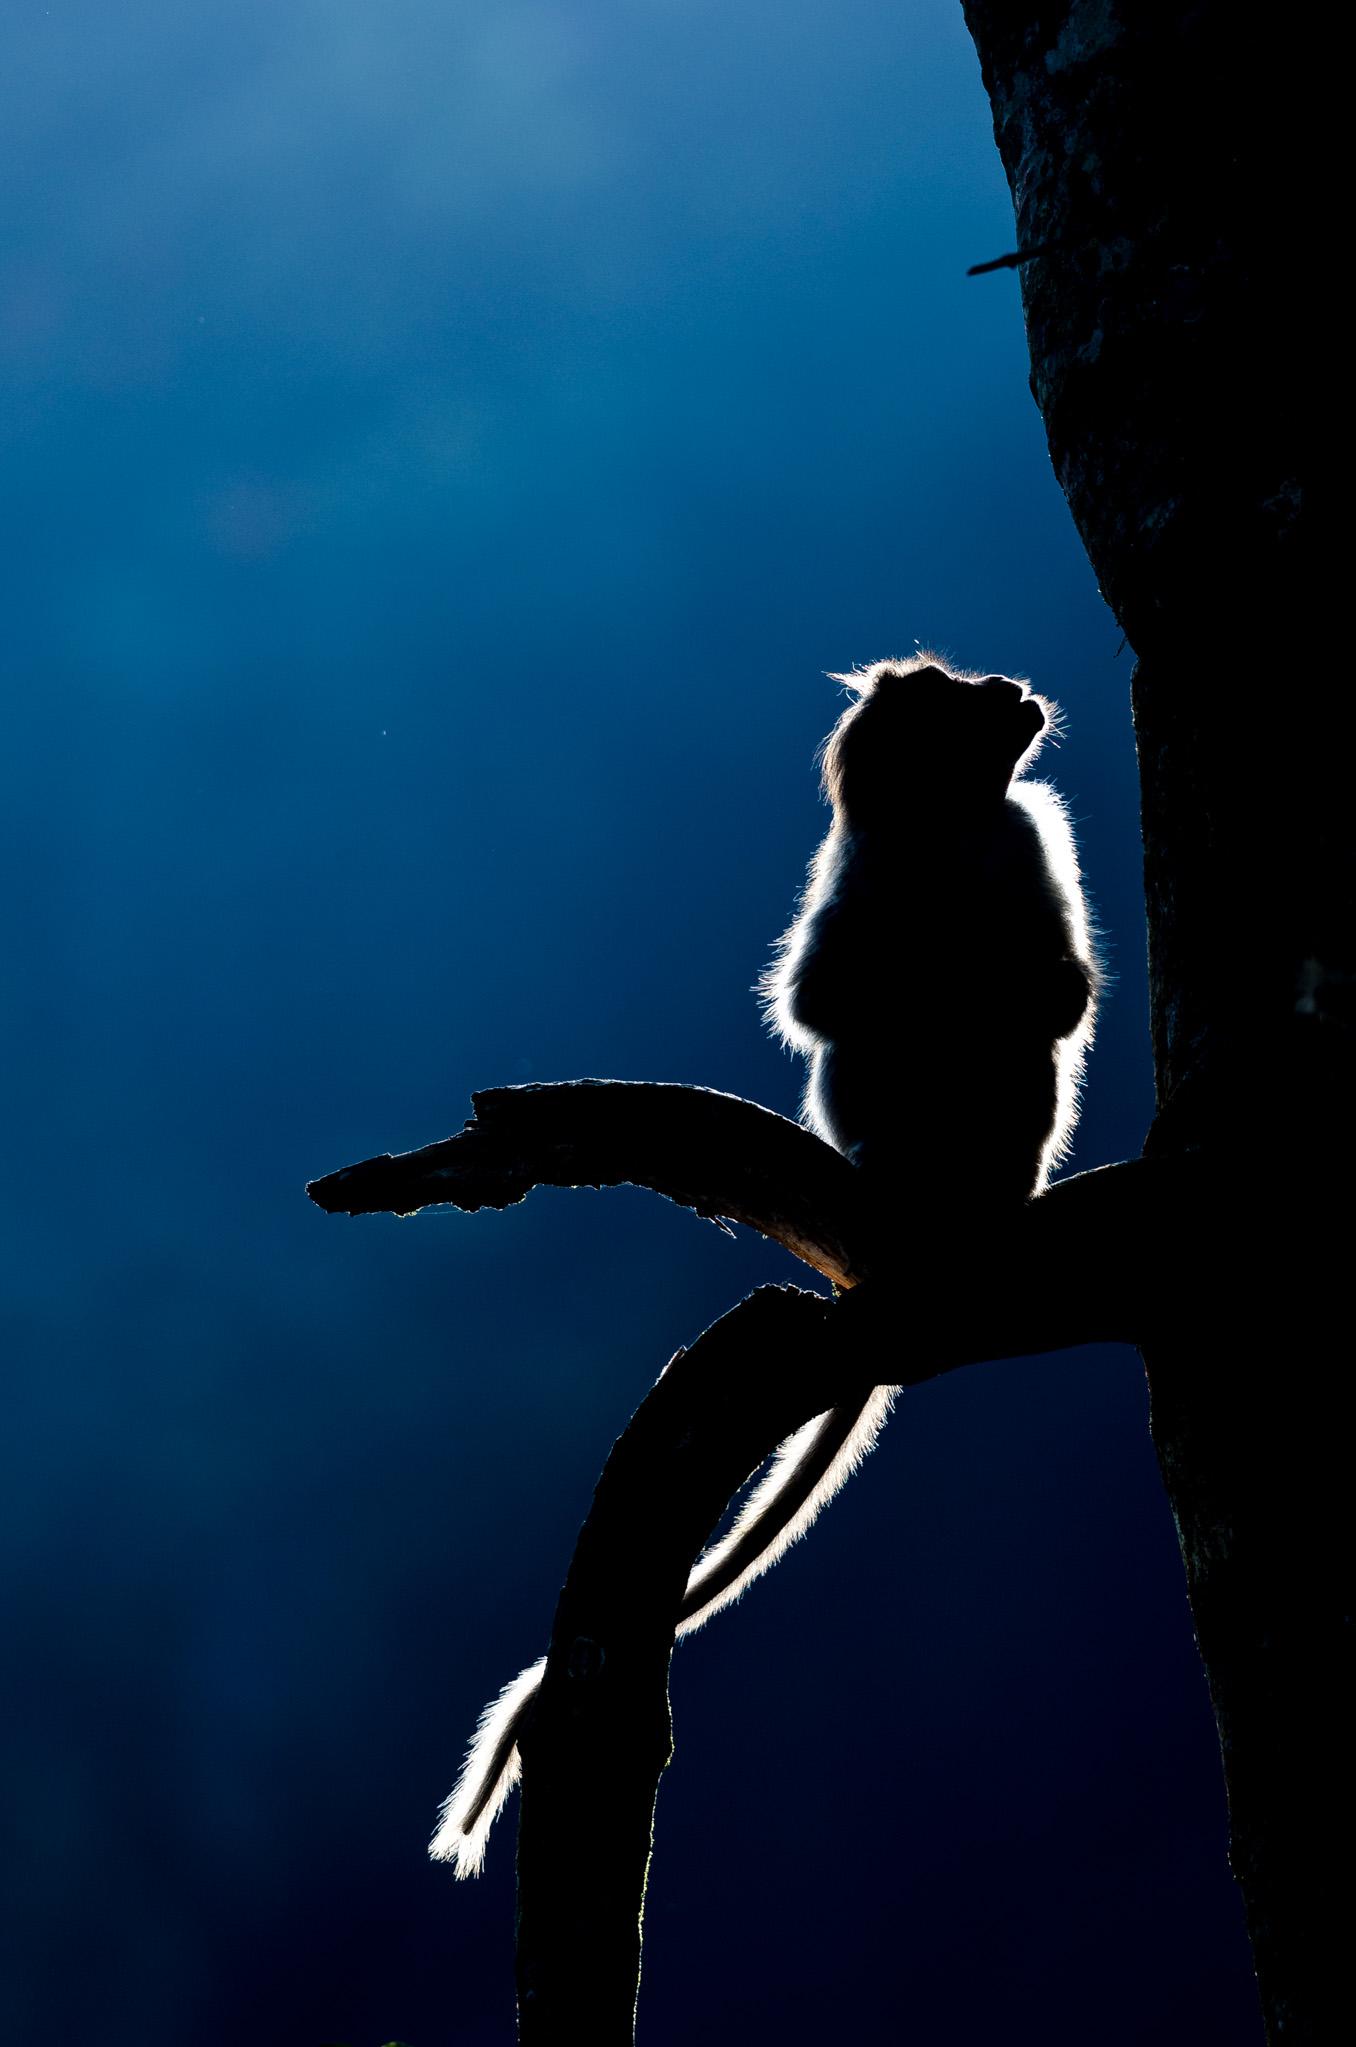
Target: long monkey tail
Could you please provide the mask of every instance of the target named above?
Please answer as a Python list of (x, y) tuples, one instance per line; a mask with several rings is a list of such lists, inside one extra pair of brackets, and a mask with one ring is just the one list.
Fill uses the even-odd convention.
[(695, 1631), (775, 1564), (789, 1547), (806, 1533), (820, 1512), (872, 1450), (891, 1409), (896, 1388), (878, 1385), (861, 1402), (836, 1407), (810, 1421), (779, 1447), (764, 1477), (755, 1485), (729, 1532), (698, 1560), (688, 1581), (676, 1633), (680, 1637)]
[[(779, 1448), (765, 1476), (757, 1483), (729, 1532), (696, 1563), (688, 1582), (676, 1631), (678, 1637), (693, 1632), (777, 1561), (788, 1547), (805, 1534), (821, 1510), (871, 1450), (890, 1411), (896, 1388), (878, 1385), (861, 1402), (834, 1408), (809, 1422)], [(429, 1852), (434, 1859), (452, 1862), (458, 1877), (476, 1876), (482, 1868), (489, 1831), (521, 1775), (518, 1744), (546, 1668), (544, 1657), (520, 1673), (483, 1711), (456, 1786), (441, 1808)]]

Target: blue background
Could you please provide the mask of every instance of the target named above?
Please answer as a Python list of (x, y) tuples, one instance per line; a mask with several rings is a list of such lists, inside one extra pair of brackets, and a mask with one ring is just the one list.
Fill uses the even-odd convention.
[[(482, 1701), (545, 1643), (555, 1591), (605, 1448), (671, 1351), (759, 1280), (795, 1276), (786, 1256), (636, 1194), (540, 1194), (504, 1216), (328, 1220), (304, 1199), (308, 1176), (457, 1128), (472, 1087), (591, 1073), (709, 1083), (795, 1112), (798, 1070), (761, 1031), (751, 991), (822, 827), (811, 757), (839, 702), (822, 672), (930, 643), (966, 666), (1026, 673), (1066, 707), (1068, 739), (1046, 762), (1071, 800), (1116, 979), (1093, 1056), (1078, 1162), (1133, 1153), (1150, 1114), (1129, 662), (1069, 523), (1030, 400), (1015, 279), (963, 273), (1012, 245), (1011, 211), (957, 1), (716, 0), (194, 0), (13, 7), (5, 28), (0, 372), (5, 388), (4, 1184), (3, 1743), (11, 1879), (2, 2033), (14, 2041), (471, 2047), (511, 2038), (512, 1831), (501, 1823), (481, 1883), (459, 1887), (422, 1849)], [(661, 1790), (641, 2009), (643, 2042), (1234, 2043), (1257, 2033), (1212, 1727), (1133, 1353), (1110, 1349), (976, 1368), (909, 1395), (878, 1452), (804, 1547), (674, 1659), (677, 1756)], [(980, 961), (928, 962), (919, 999), (973, 1002)]]

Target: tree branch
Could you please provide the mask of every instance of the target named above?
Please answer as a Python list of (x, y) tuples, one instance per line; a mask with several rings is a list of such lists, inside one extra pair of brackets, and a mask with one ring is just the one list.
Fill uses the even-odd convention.
[(1238, 1196), (1226, 1197), (1202, 1156), (1190, 1154), (1124, 1161), (1069, 1177), (1010, 1215), (928, 1217), (924, 1227), (885, 1238), (887, 1246), (865, 1283), (839, 1301), (836, 1313), (855, 1342), (873, 1344), (880, 1383), (914, 1384), (969, 1363), (1048, 1352), (1092, 1342), (1144, 1343), (1163, 1327), (1190, 1328), (1195, 1302), (1208, 1301), (1222, 1271), (1248, 1256), (1238, 1221), (1228, 1226)]
[(837, 1344), (829, 1339), (835, 1311), (820, 1295), (770, 1286), (751, 1295), (676, 1356), (614, 1447), (595, 1492), (557, 1609), (543, 1685), (524, 1743), (518, 1860), (518, 1970), (520, 2047), (580, 2039), (605, 2047), (630, 2047), (639, 1975), (642, 1916), (657, 1784), (672, 1752), (666, 1673), (688, 1573), (732, 1494), (786, 1436), (845, 1394)]
[[(472, 1095), (475, 1114), (459, 1134), (403, 1154), (377, 1156), (308, 1183), (309, 1196), (329, 1213), (410, 1213), (439, 1203), (470, 1212), (516, 1204), (536, 1186), (642, 1186), (721, 1224), (739, 1222), (774, 1240), (843, 1289), (875, 1273), (895, 1347), (902, 1329), (910, 1355), (881, 1373), (882, 1383), (906, 1383), (961, 1364), (1103, 1340), (1145, 1341), (1159, 1324), (1163, 1307), (1202, 1284), (1201, 1202), (1220, 1203), (1224, 1190), (1206, 1186), (1206, 1163), (1194, 1155), (1127, 1161), (1062, 1180), (1037, 1200), (998, 1218), (935, 1212), (905, 1181), (884, 1207), (871, 1207), (854, 1166), (813, 1134), (753, 1102), (711, 1090), (674, 1084), (585, 1080), (490, 1090)], [(1236, 1260), (1239, 1245), (1220, 1232), (1222, 1253)], [(855, 1310), (865, 1327), (874, 1312), (864, 1299)], [(906, 1311), (893, 1290), (908, 1288)]]
[(709, 1089), (675, 1084), (579, 1080), (496, 1089), (473, 1094), (474, 1115), (459, 1134), (405, 1154), (382, 1154), (310, 1182), (306, 1192), (327, 1213), (412, 1213), (431, 1204), (451, 1204), (467, 1212), (517, 1204), (535, 1187), (642, 1185), (716, 1223), (742, 1222), (782, 1245), (836, 1284), (851, 1285), (862, 1273), (869, 1243), (866, 1209), (853, 1165), (802, 1126), (748, 1100)]
[(658, 1780), (671, 1754), (667, 1669), (687, 1577), (732, 1494), (800, 1426), (831, 1407), (861, 1402), (874, 1384), (913, 1384), (964, 1364), (1102, 1339), (1144, 1340), (1168, 1300), (1181, 1318), (1181, 1247), (1192, 1246), (1192, 1281), (1199, 1288), (1203, 1167), (1195, 1158), (1131, 1161), (1074, 1177), (1013, 1212), (937, 1215), (908, 1178), (872, 1206), (854, 1166), (800, 1127), (738, 1097), (673, 1085), (588, 1081), (487, 1091), (472, 1097), (476, 1115), (460, 1135), (394, 1158), (386, 1154), (310, 1183), (310, 1196), (331, 1213), (407, 1212), (446, 1201), (468, 1211), (517, 1203), (536, 1185), (643, 1185), (714, 1220), (743, 1222), (784, 1245), (845, 1290), (837, 1303), (791, 1288), (764, 1288), (724, 1316), (667, 1369), (609, 1455), (558, 1605), (543, 1685), (525, 1736), (519, 1847), (518, 1993), (523, 2047), (577, 2037), (622, 2047), (633, 2038), (644, 1893)]
[(658, 1782), (672, 1752), (666, 1676), (687, 1577), (731, 1495), (788, 1436), (830, 1406), (859, 1402), (876, 1383), (914, 1383), (969, 1362), (1125, 1334), (1150, 1241), (1192, 1241), (1181, 1225), (1196, 1194), (1190, 1161), (1134, 1161), (1070, 1179), (1010, 1219), (991, 1239), (956, 1228), (913, 1269), (906, 1291), (882, 1273), (832, 1303), (792, 1288), (763, 1288), (730, 1311), (674, 1359), (614, 1447), (601, 1477), (558, 1604), (542, 1690), (524, 1738), (518, 1863), (518, 1980), (521, 2047), (585, 2037), (603, 2047), (630, 2047), (638, 1992), (644, 1900)]

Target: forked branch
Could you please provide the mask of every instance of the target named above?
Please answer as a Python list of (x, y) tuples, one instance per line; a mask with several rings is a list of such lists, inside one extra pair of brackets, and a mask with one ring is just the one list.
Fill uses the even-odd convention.
[[(460, 1133), (407, 1153), (380, 1155), (313, 1180), (306, 1191), (327, 1213), (407, 1215), (439, 1203), (471, 1212), (516, 1204), (536, 1187), (641, 1185), (722, 1225), (742, 1223), (778, 1243), (841, 1288), (853, 1288), (870, 1273), (889, 1285), (888, 1325), (909, 1356), (888, 1358), (880, 1383), (906, 1383), (961, 1364), (1099, 1340), (1145, 1341), (1157, 1321), (1161, 1302), (1178, 1294), (1175, 1251), (1180, 1247), (1199, 1285), (1205, 1163), (1189, 1158), (1126, 1161), (1060, 1182), (1039, 1199), (993, 1223), (933, 1209), (924, 1184), (903, 1183), (888, 1214), (872, 1213), (853, 1165), (811, 1132), (753, 1102), (717, 1091), (675, 1084), (581, 1080), (489, 1090), (472, 1096), (475, 1113)], [(877, 1316), (864, 1297), (852, 1309), (865, 1329)]]
[(374, 1158), (311, 1183), (308, 1192), (328, 1212), (407, 1214), (443, 1202), (470, 1211), (520, 1202), (534, 1186), (641, 1184), (720, 1223), (742, 1222), (781, 1244), (846, 1291), (838, 1302), (791, 1288), (763, 1288), (720, 1319), (666, 1370), (610, 1453), (560, 1598), (542, 1690), (526, 1735), (519, 1849), (519, 2016), (524, 2047), (579, 2037), (620, 2047), (632, 2041), (645, 1881), (657, 1783), (670, 1754), (667, 1666), (688, 1574), (733, 1492), (788, 1436), (825, 1409), (861, 1400), (872, 1385), (914, 1383), (967, 1363), (1102, 1339), (1144, 1341), (1177, 1289), (1177, 1255), (1188, 1256), (1199, 1288), (1203, 1167), (1193, 1159), (1131, 1161), (1075, 1177), (995, 1222), (929, 1211), (925, 1195), (904, 1187), (886, 1214), (869, 1210), (854, 1166), (803, 1128), (736, 1096), (667, 1084), (585, 1081), (494, 1090), (472, 1097), (476, 1114), (460, 1134), (406, 1154)]

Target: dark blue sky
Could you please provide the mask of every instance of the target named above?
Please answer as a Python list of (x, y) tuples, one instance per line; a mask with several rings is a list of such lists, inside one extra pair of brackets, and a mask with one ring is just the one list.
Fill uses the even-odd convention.
[[(481, 1883), (459, 1887), (422, 1849), (481, 1703), (545, 1642), (556, 1588), (606, 1447), (671, 1351), (759, 1280), (793, 1276), (789, 1259), (636, 1194), (541, 1194), (508, 1215), (338, 1222), (307, 1205), (308, 1176), (456, 1128), (475, 1086), (588, 1073), (698, 1081), (794, 1110), (798, 1072), (761, 1032), (751, 991), (822, 827), (811, 756), (839, 704), (822, 671), (931, 643), (967, 666), (1027, 673), (1066, 708), (1068, 739), (1046, 763), (1071, 800), (1116, 979), (1092, 1060), (1079, 1163), (1135, 1151), (1150, 1113), (1129, 668), (1053, 481), (1029, 394), (1015, 280), (963, 272), (1012, 245), (1010, 209), (958, 0), (713, 1), (75, 0), (10, 10), (1, 91), (5, 568), (4, 1200), (3, 1737), (13, 1899), (3, 1984), (5, 2039), (277, 2047), (488, 2047), (511, 2038), (512, 1827), (501, 1824)], [(1252, 2039), (1255, 2020), (1212, 1729), (1134, 1354), (1111, 1349), (979, 1368), (908, 1396), (875, 1456), (806, 1546), (674, 1659), (677, 1758), (661, 1790), (642, 2003), (644, 2046), (838, 2040), (1203, 2047)], [(962, 953), (928, 968), (928, 1000), (974, 994)]]

